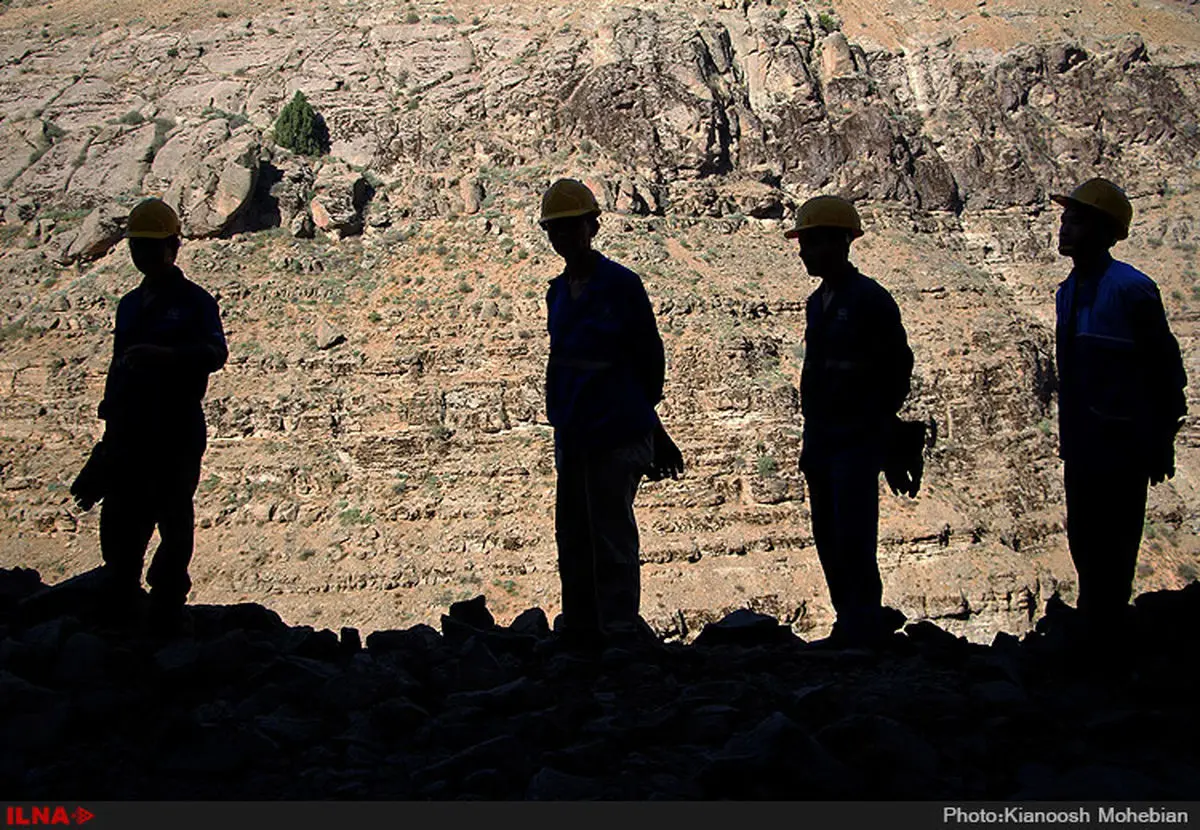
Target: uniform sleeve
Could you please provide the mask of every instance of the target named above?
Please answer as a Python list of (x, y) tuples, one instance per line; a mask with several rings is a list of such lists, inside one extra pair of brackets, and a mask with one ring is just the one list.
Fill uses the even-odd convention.
[(110, 405), (115, 386), (119, 383), (118, 376), (121, 370), (118, 360), (127, 346), (126, 326), (124, 324), (125, 311), (128, 307), (126, 299), (122, 298), (118, 305), (114, 321), (113, 344), (113, 351), (106, 377), (104, 395), (97, 409), (97, 417), (107, 421)]
[(659, 333), (652, 305), (641, 279), (634, 279), (630, 285), (628, 301), (629, 327), (631, 336), (629, 340), (629, 360), (634, 369), (647, 400), (653, 408), (662, 400), (665, 380), (665, 351), (663, 342)]
[(1054, 376), (1052, 380), (1052, 393), (1057, 393), (1061, 402), (1064, 379), (1064, 367), (1068, 345), (1066, 338), (1066, 327), (1070, 310), (1067, 306), (1067, 295), (1066, 282), (1060, 284), (1056, 291), (1055, 298), (1056, 319), (1055, 324), (1055, 351)]
[(1131, 300), (1131, 315), (1135, 338), (1148, 378), (1148, 388), (1151, 417), (1156, 424), (1173, 432), (1187, 412), (1186, 396), (1185, 392), (1187, 381), (1180, 348), (1177, 340), (1169, 328), (1159, 290), (1154, 283), (1144, 286), (1139, 286)]
[(187, 344), (181, 348), (182, 358), (188, 366), (207, 373), (216, 372), (224, 366), (228, 358), (228, 350), (218, 305), (215, 299), (208, 295), (204, 295), (201, 305), (198, 336), (196, 342)]
[(881, 396), (887, 415), (894, 415), (901, 409), (910, 391), (914, 359), (901, 318), (899, 307), (891, 296), (885, 292), (882, 296), (879, 310), (881, 317), (878, 328), (877, 353), (883, 368), (880, 380), (882, 385)]

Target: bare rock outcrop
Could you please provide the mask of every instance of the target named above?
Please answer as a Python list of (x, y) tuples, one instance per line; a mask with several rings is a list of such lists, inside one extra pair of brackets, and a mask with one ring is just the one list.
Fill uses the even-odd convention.
[(247, 206), (254, 192), (258, 172), (260, 148), (258, 131), (251, 125), (236, 127), (223, 118), (213, 118), (197, 125), (183, 128), (173, 134), (156, 156), (143, 186), (148, 193), (162, 192), (164, 199), (179, 211), (185, 236), (196, 238), (217, 236), (229, 226)]
[[(689, 460), (688, 476), (640, 491), (648, 622), (685, 640), (715, 616), (745, 606), (777, 615), (802, 636), (831, 622), (797, 464), (804, 299), (812, 287), (779, 232), (800, 202), (819, 191), (855, 197), (868, 231), (854, 249), (855, 262), (897, 296), (918, 361), (906, 417), (936, 418), (943, 436), (928, 458), (927, 490), (911, 503), (883, 493), (880, 556), (890, 603), (975, 640), (1029, 628), (1031, 606), (1075, 587), (1065, 539), (1053, 396), (1053, 287), (1066, 271), (1054, 248), (1050, 194), (1097, 173), (1118, 177), (1134, 197), (1136, 230), (1119, 251), (1152, 269), (1190, 365), (1195, 362), (1198, 102), (1194, 47), (1072, 36), (969, 52), (950, 40), (918, 38), (886, 48), (805, 3), (739, 2), (581, 7), (566, 17), (552, 4), (459, 18), (367, 1), (318, 11), (295, 8), (162, 27), (135, 23), (0, 30), (0, 178), (4, 183), (0, 262), (0, 431), (23, 439), (0, 443), (2, 555), (43, 557), (38, 566), (76, 567), (95, 551), (94, 517), (76, 516), (62, 486), (92, 430), (115, 301), (135, 277), (126, 256), (101, 256), (119, 233), (118, 206), (147, 194), (167, 195), (185, 216), (186, 271), (218, 296), (229, 321), (231, 360), (210, 387), (211, 445), (196, 508), (207, 533), (197, 587), (220, 599), (261, 590), (281, 612), (302, 620), (331, 603), (363, 626), (417, 620), (440, 600), (481, 584), (514, 603), (554, 595), (552, 443), (544, 412), (545, 284), (559, 266), (537, 224), (538, 195), (558, 175), (584, 176), (605, 209), (601, 249), (644, 276), (668, 350), (668, 392), (661, 410)], [(1168, 588), (1197, 566), (1198, 499), (1182, 485), (1195, 472), (1196, 424), (1180, 432), (1179, 480), (1153, 489), (1139, 582)], [(329, 155), (302, 159), (262, 139), (295, 91), (302, 90), (330, 127)], [(758, 737), (791, 741), (788, 724), (773, 720)], [(858, 724), (842, 734), (893, 735), (886, 724)], [(576, 786), (548, 771), (533, 791)], [(335, 347), (316, 327), (322, 318), (345, 342)]]
[(101, 204), (111, 198), (136, 198), (141, 195), (138, 184), (148, 171), (158, 141), (159, 127), (152, 122), (137, 126), (105, 126), (94, 136), (87, 147), (86, 154), (72, 173), (64, 196), (73, 206), (84, 207)]
[(103, 256), (124, 238), (125, 227), (129, 210), (122, 205), (109, 203), (102, 205), (94, 210), (85, 218), (74, 239), (67, 250), (67, 258), (71, 261), (96, 259)]
[(340, 238), (360, 233), (363, 226), (363, 209), (367, 202), (369, 186), (363, 175), (345, 163), (332, 160), (323, 164), (317, 171), (314, 184), (315, 192), (310, 205), (315, 226)]

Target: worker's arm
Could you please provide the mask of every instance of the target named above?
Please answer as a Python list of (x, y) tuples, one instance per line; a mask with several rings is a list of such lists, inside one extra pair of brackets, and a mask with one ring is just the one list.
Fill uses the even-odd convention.
[(1151, 284), (1137, 287), (1129, 299), (1136, 346), (1141, 356), (1141, 365), (1147, 376), (1148, 407), (1149, 411), (1150, 477), (1155, 484), (1174, 475), (1174, 439), (1187, 412), (1186, 393), (1186, 374), (1178, 341), (1170, 330), (1158, 287)]
[(183, 365), (190, 369), (210, 373), (220, 370), (225, 364), (228, 358), (228, 349), (217, 302), (207, 296), (200, 319), (200, 336), (197, 342), (187, 344), (181, 347), (176, 357)]
[(881, 366), (879, 380), (882, 385), (880, 399), (888, 416), (896, 414), (902, 407), (910, 391), (914, 359), (901, 318), (899, 307), (890, 295), (885, 293), (881, 299), (878, 310), (876, 356)]
[(663, 342), (659, 333), (652, 305), (644, 286), (639, 279), (629, 286), (627, 301), (628, 326), (630, 337), (628, 344), (628, 357), (649, 404), (654, 407), (662, 400), (665, 380), (665, 351)]
[(128, 347), (125, 320), (125, 316), (130, 310), (124, 297), (119, 303), (115, 317), (113, 339), (113, 351), (106, 377), (104, 395), (97, 409), (97, 417), (103, 420), (107, 420), (111, 406), (108, 402), (112, 399), (116, 386), (120, 383), (119, 374), (126, 369), (123, 359), (124, 354)]
[(121, 351), (121, 360), (136, 371), (151, 369), (211, 373), (220, 370), (227, 361), (228, 351), (217, 303), (207, 296), (200, 310), (198, 326), (191, 341), (173, 346), (164, 346), (152, 344), (139, 344)]

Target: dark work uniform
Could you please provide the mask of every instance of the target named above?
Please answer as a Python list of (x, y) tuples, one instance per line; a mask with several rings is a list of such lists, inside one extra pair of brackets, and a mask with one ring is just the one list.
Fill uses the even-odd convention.
[(855, 638), (871, 638), (881, 610), (882, 588), (876, 557), (878, 525), (878, 479), (884, 463), (891, 424), (908, 394), (913, 360), (896, 302), (881, 285), (853, 270), (829, 296), (823, 283), (808, 299), (806, 309), (805, 354), (801, 380), (801, 401), (804, 424), (800, 465), (807, 481), (814, 539), (837, 617), (835, 632)]
[[(223, 367), (228, 355), (217, 303), (211, 295), (177, 270), (150, 294), (144, 283), (121, 298), (117, 311), (113, 355), (98, 416), (106, 421), (104, 441), (111, 476), (100, 517), (101, 547), (109, 586), (117, 595), (132, 593), (140, 586), (145, 549), (157, 525), (161, 541), (146, 577), (154, 599), (165, 606), (182, 605), (191, 586), (188, 569), (193, 550), (194, 521), (193, 496), (199, 480), (201, 459), (206, 447), (206, 427), (202, 404), (209, 374)], [(120, 361), (129, 347), (145, 344), (173, 348), (179, 356), (163, 368), (135, 370)]]
[(1068, 540), (1079, 581), (1077, 608), (1094, 622), (1116, 622), (1129, 601), (1143, 528), (1152, 458), (1173, 442), (1178, 421), (1186, 414), (1185, 375), (1179, 346), (1168, 325), (1158, 288), (1149, 277), (1126, 263), (1113, 260), (1099, 279), (1079, 280), (1074, 271), (1057, 289), (1056, 357), (1059, 381), (1060, 455), (1064, 461)]
[(665, 364), (664, 349), (649, 299), (638, 274), (596, 253), (596, 268), (578, 298), (572, 298), (565, 272), (551, 281), (546, 296), (550, 350), (546, 379), (547, 415), (555, 431), (557, 483), (555, 520), (564, 625), (568, 631), (589, 635), (637, 623), (640, 601), (639, 539), (633, 504), (639, 482), (653, 460), (653, 432), (658, 422), (654, 407), (662, 398)]

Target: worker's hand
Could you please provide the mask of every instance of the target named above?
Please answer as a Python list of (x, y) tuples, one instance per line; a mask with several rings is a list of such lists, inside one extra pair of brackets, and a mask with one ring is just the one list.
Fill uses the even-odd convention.
[(1148, 471), (1151, 484), (1158, 484), (1173, 477), (1175, 473), (1175, 457), (1174, 446), (1176, 434), (1182, 425), (1182, 420), (1167, 427), (1159, 434), (1148, 452)]
[(124, 366), (134, 371), (141, 371), (165, 368), (169, 365), (174, 355), (174, 350), (169, 348), (150, 344), (139, 344), (127, 348), (122, 355), (121, 360)]
[(650, 468), (646, 475), (649, 480), (654, 481), (662, 480), (668, 477), (676, 481), (684, 471), (684, 461), (680, 450), (660, 424), (656, 429), (654, 436), (654, 457)]
[(1175, 470), (1173, 459), (1170, 461), (1157, 463), (1152, 465), (1149, 476), (1151, 485), (1156, 485), (1161, 483), (1166, 480), (1173, 478)]
[(1150, 483), (1155, 485), (1172, 478), (1175, 473), (1173, 440), (1171, 443), (1161, 447), (1150, 456), (1149, 463), (1149, 475)]

